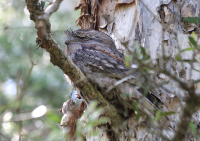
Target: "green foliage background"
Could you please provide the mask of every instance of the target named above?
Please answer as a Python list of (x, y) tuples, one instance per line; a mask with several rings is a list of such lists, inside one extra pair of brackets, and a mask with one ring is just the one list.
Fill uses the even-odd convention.
[[(21, 110), (22, 113), (27, 113), (32, 111), (37, 107), (41, 105), (45, 105), (48, 111), (45, 116), (39, 118), (23, 121), (23, 141), (28, 140), (47, 141), (64, 140), (60, 124), (59, 126), (62, 115), (56, 110), (62, 107), (62, 103), (68, 99), (71, 88), (65, 79), (62, 71), (57, 67), (53, 66), (50, 62), (49, 54), (43, 49), (39, 48), (38, 50), (35, 42), (36, 36), (36, 30), (33, 21), (30, 21), (26, 7), (25, 0), (1, 0), (0, 3), (0, 119), (4, 116), (1, 115), (7, 110), (11, 110), (14, 116), (16, 116), (17, 97), (16, 94), (16, 83), (17, 73), (20, 69), (22, 73), (22, 77), (19, 81), (22, 83), (26, 76), (30, 67), (29, 54), (29, 48), (32, 49), (34, 63), (36, 63), (31, 74), (25, 94), (22, 101)], [(50, 19), (52, 26), (52, 33), (54, 38), (64, 50), (64, 41), (65, 39), (64, 30), (71, 28), (73, 30), (78, 29), (75, 22), (80, 14), (80, 11), (74, 11), (73, 8), (77, 5), (78, 1), (65, 0), (61, 5), (58, 11), (52, 15)], [(13, 141), (18, 140), (18, 122), (10, 122), (4, 123), (0, 120), (0, 141), (6, 141), (11, 140)], [(48, 6), (49, 1), (46, 1), (44, 9)], [(40, 127), (36, 126), (40, 124)]]

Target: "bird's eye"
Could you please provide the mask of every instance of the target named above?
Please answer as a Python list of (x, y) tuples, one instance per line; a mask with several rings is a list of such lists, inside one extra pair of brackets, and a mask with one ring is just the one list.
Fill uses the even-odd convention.
[(79, 32), (75, 32), (76, 35), (79, 35), (81, 33)]
[(83, 34), (79, 32), (79, 33), (75, 35), (81, 38), (86, 36), (83, 35), (85, 34)]

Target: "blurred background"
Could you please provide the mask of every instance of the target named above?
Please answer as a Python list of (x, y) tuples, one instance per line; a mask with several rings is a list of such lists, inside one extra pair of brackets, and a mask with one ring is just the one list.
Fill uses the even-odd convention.
[[(25, 0), (0, 0), (0, 141), (19, 141), (19, 132), (23, 131), (21, 136), (24, 141), (55, 141), (64, 140), (62, 130), (60, 126), (60, 121), (62, 116), (63, 115), (56, 110), (61, 108), (63, 103), (67, 100), (72, 89), (69, 85), (64, 76), (62, 71), (57, 67), (53, 66), (50, 62), (50, 58), (48, 53), (44, 49), (38, 48), (35, 42), (36, 36), (36, 30), (34, 27), (34, 23), (29, 18), (29, 13), (26, 7)], [(52, 15), (50, 19), (51, 23), (53, 37), (63, 50), (65, 46), (64, 43), (65, 38), (64, 31), (71, 28), (72, 30), (79, 29), (75, 22), (80, 15), (80, 11), (74, 11), (74, 7), (78, 4), (78, 0), (64, 0), (61, 5), (58, 11)], [(31, 58), (35, 64), (31, 71), (31, 63), (29, 58)], [(45, 3), (44, 10), (52, 0), (46, 1)], [(32, 51), (32, 58), (30, 54), (30, 50)]]

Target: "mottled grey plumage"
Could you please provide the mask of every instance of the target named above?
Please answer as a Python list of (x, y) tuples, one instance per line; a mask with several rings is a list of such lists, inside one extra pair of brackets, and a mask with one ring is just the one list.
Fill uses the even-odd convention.
[(133, 101), (137, 101), (141, 100), (146, 101), (142, 103), (142, 105), (138, 104), (139, 109), (150, 109), (153, 114), (154, 107), (152, 103), (148, 99), (144, 98), (140, 94), (136, 93), (143, 90), (141, 88), (135, 90), (131, 84), (131, 79), (129, 82), (125, 82), (114, 88), (107, 93), (106, 91), (108, 87), (112, 85), (119, 80), (129, 72), (129, 68), (125, 67), (125, 62), (124, 55), (116, 49), (115, 45), (112, 39), (107, 35), (102, 32), (94, 30), (84, 29), (80, 29), (73, 32), (66, 31), (68, 38), (65, 42), (67, 46), (65, 52), (73, 62), (75, 64), (76, 64), (85, 75), (92, 84), (95, 85), (103, 96), (121, 112), (124, 112), (124, 107), (122, 106), (124, 102), (121, 93), (135, 93), (135, 95), (128, 99), (126, 99), (127, 105), (131, 109)]

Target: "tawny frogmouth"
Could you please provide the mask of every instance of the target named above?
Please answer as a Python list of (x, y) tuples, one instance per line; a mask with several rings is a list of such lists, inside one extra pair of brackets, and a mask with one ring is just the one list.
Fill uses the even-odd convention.
[[(69, 32), (71, 31), (65, 31), (68, 37), (66, 41), (65, 40), (66, 48), (65, 53), (72, 61), (84, 74), (91, 83), (96, 86), (101, 94), (112, 104), (119, 110), (120, 114), (124, 114), (124, 106), (132, 110), (132, 106), (133, 101), (138, 103), (138, 108), (144, 112), (147, 113), (146, 111), (150, 111), (150, 116), (156, 108), (152, 101), (147, 98), (142, 97), (141, 93), (143, 88), (133, 89), (133, 84), (131, 84), (132, 79), (122, 83), (112, 89), (107, 93), (108, 88), (121, 79), (127, 75), (130, 69), (125, 66), (124, 54), (118, 51), (111, 37), (102, 32), (94, 30), (86, 29), (80, 29), (75, 31)], [(123, 98), (122, 93), (135, 93), (127, 98)], [(148, 93), (152, 96), (155, 97), (152, 93)], [(159, 102), (159, 98), (155, 98), (158, 100)]]

